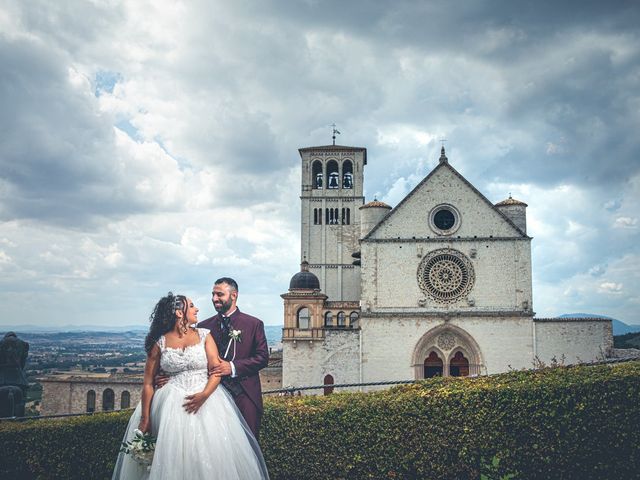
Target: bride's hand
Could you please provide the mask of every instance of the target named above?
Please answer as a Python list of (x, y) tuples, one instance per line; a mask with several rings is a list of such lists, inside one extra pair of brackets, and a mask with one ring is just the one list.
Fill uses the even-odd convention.
[(204, 403), (208, 397), (204, 392), (199, 392), (194, 394), (186, 396), (185, 398), (186, 402), (182, 405), (188, 413), (196, 413)]
[(149, 433), (151, 429), (151, 424), (148, 418), (141, 417), (138, 427), (138, 431), (139, 430), (144, 433)]

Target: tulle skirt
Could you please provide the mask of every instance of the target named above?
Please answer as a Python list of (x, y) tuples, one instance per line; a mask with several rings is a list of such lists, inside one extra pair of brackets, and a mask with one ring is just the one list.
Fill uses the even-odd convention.
[[(152, 433), (157, 439), (154, 458), (150, 467), (141, 465), (128, 455), (119, 453), (112, 479), (117, 480), (176, 479), (203, 480), (245, 480), (268, 479), (267, 469), (258, 444), (227, 391), (220, 385), (195, 414), (189, 414), (184, 409), (185, 395), (192, 394), (169, 383), (154, 393), (151, 409)], [(131, 440), (140, 420), (141, 408), (139, 403), (129, 422), (123, 441)]]

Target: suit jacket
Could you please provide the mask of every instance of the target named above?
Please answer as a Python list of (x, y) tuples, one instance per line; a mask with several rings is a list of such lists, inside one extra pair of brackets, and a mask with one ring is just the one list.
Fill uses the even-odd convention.
[[(257, 410), (262, 411), (263, 407), (259, 371), (267, 366), (269, 355), (263, 321), (246, 314), (237, 309), (231, 316), (231, 330), (241, 330), (240, 341), (235, 344), (235, 358), (233, 362), (237, 376), (230, 380), (239, 384), (242, 389), (255, 405)], [(221, 327), (222, 315), (218, 314), (199, 323), (198, 327), (209, 329), (216, 343), (221, 358), (230, 361), (233, 356), (233, 344), (230, 348), (227, 357), (223, 357), (230, 339), (223, 332)]]

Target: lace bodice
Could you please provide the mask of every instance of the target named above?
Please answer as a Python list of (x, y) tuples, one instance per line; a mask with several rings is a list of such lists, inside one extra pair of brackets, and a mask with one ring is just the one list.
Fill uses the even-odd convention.
[(169, 383), (188, 392), (193, 392), (202, 390), (208, 379), (207, 370), (207, 361), (205, 349), (205, 341), (206, 337), (209, 333), (208, 329), (197, 328), (200, 338), (200, 342), (182, 349), (180, 348), (173, 348), (164, 346), (166, 342), (164, 335), (159, 339), (157, 343), (161, 351), (160, 366), (162, 370), (170, 376)]

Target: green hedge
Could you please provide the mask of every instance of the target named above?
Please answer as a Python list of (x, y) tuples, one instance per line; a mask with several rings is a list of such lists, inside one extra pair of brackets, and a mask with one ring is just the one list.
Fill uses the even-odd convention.
[[(609, 365), (550, 368), (536, 371), (514, 372), (489, 377), (446, 379), (440, 378), (369, 394), (337, 394), (327, 397), (288, 397), (267, 399), (261, 441), (272, 479), (371, 479), (506, 478), (511, 474), (528, 479), (587, 479), (638, 478), (640, 467), (640, 361)], [(122, 412), (65, 420), (45, 420), (0, 424), (0, 478), (109, 478), (127, 418)]]

